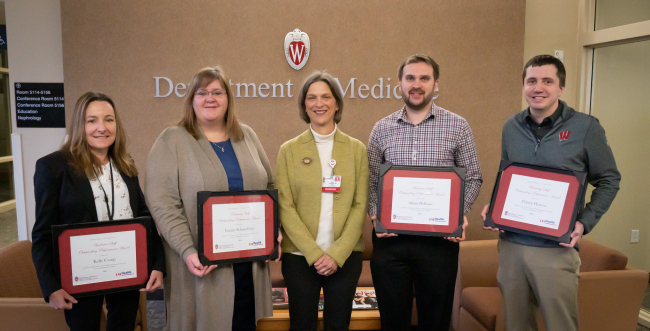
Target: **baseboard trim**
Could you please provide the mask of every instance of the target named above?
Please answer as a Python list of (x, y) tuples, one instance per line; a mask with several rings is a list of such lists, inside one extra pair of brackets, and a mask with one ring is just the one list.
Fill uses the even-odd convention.
[(650, 312), (644, 310), (640, 310), (639, 316), (638, 319), (638, 324), (642, 325), (648, 328), (650, 328)]

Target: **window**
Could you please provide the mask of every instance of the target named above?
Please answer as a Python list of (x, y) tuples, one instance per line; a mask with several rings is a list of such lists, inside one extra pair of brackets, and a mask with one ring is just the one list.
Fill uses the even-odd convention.
[[(579, 110), (597, 117), (606, 131), (608, 141), (614, 152), (619, 170), (623, 178), (620, 191), (610, 209), (603, 217), (599, 224), (589, 236), (604, 244), (619, 250), (629, 257), (628, 264), (635, 268), (650, 271), (650, 223), (648, 219), (650, 208), (646, 198), (650, 193), (650, 176), (647, 172), (647, 162), (645, 157), (650, 151), (650, 130), (644, 127), (650, 118), (650, 94), (646, 91), (650, 83), (650, 0), (581, 0), (579, 45), (582, 53), (580, 63)], [(646, 295), (639, 317), (639, 323), (650, 329), (650, 290), (646, 290)], [(639, 243), (631, 243), (631, 229), (640, 231)]]

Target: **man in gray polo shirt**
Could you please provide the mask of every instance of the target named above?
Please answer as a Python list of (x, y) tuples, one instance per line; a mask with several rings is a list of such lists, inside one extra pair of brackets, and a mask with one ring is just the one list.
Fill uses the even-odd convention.
[[(587, 172), (587, 181), (594, 186), (590, 201), (579, 214), (569, 245), (532, 236), (501, 230), (499, 244), (500, 263), (497, 278), (504, 298), (506, 330), (537, 330), (536, 318), (537, 308), (541, 307), (546, 329), (551, 330), (578, 331), (578, 317), (577, 294), (580, 259), (577, 252), (577, 244), (582, 236), (590, 232), (610, 206), (617, 193), (621, 176), (617, 169), (612, 151), (607, 141), (604, 130), (595, 117), (576, 111), (559, 99), (565, 87), (566, 71), (561, 61), (550, 55), (534, 56), (525, 66), (523, 73), (523, 88), (528, 108), (510, 117), (504, 125), (502, 133), (502, 159), (517, 162), (583, 172)], [(488, 210), (486, 205), (482, 213), (484, 221)], [(483, 227), (487, 230), (500, 231), (495, 228)]]

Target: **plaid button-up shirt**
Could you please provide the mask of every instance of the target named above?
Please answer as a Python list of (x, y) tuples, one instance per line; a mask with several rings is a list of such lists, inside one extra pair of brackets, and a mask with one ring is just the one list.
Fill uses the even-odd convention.
[(378, 121), (371, 132), (368, 147), (370, 182), (369, 214), (374, 217), (377, 212), (377, 198), (380, 163), (390, 162), (396, 165), (418, 166), (465, 167), (467, 171), (466, 176), (464, 212), (467, 213), (478, 195), (482, 180), (482, 176), (476, 153), (472, 132), (466, 120), (460, 116), (437, 106), (433, 104), (428, 116), (420, 123), (415, 125), (408, 121), (405, 107)]

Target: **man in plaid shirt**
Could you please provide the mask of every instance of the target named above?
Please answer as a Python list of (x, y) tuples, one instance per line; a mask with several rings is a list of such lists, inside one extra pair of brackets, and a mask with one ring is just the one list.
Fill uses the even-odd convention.
[[(465, 167), (467, 171), (464, 213), (468, 212), (479, 192), (482, 180), (471, 129), (465, 119), (433, 104), (432, 96), (438, 85), (439, 65), (430, 57), (419, 53), (407, 58), (401, 65), (398, 72), (401, 90), (405, 104), (403, 108), (378, 121), (371, 132), (368, 148), (370, 179), (370, 190), (369, 213), (374, 225), (376, 218), (379, 169), (381, 163), (390, 162), (396, 165), (421, 166)], [(383, 330), (408, 330), (410, 326), (414, 285), (417, 304), (419, 326), (421, 330), (449, 330), (458, 264), (459, 241), (464, 240), (467, 221), (465, 216), (462, 238), (447, 238), (379, 233), (373, 232), (373, 252), (371, 260), (371, 271), (378, 301)]]

